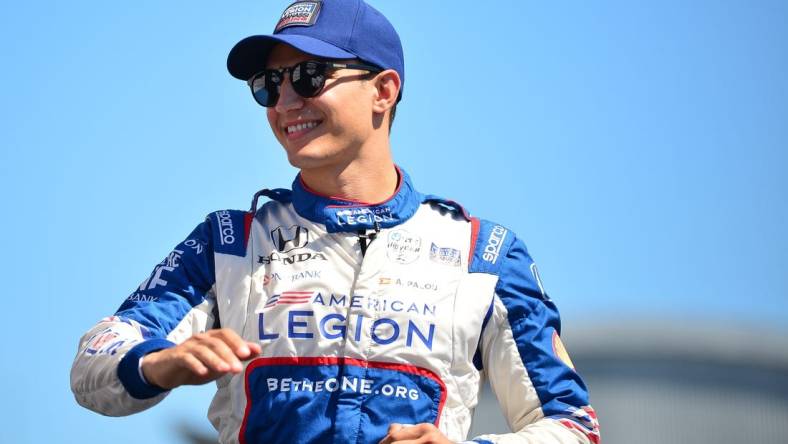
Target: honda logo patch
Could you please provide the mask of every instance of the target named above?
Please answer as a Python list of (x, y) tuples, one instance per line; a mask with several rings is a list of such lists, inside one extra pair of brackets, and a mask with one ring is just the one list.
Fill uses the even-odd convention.
[(309, 241), (309, 231), (305, 227), (294, 225), (287, 228), (282, 226), (280, 226), (270, 232), (272, 241), (279, 252), (284, 253), (306, 246)]

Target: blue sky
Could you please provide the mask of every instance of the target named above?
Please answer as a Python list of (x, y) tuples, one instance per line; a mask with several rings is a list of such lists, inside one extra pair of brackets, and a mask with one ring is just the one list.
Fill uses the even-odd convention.
[[(462, 202), (474, 214), (506, 224), (524, 238), (540, 269), (545, 285), (562, 310), (566, 329), (655, 318), (785, 332), (788, 315), (788, 176), (788, 3), (783, 1), (533, 2), (371, 0), (399, 29), (406, 55), (406, 88), (391, 138), (396, 160), (412, 175), (418, 188)], [(80, 335), (101, 317), (110, 314), (161, 258), (212, 210), (246, 207), (258, 188), (288, 186), (294, 174), (267, 126), (264, 110), (253, 102), (244, 83), (230, 77), (225, 68), (226, 53), (239, 38), (271, 30), (287, 1), (147, 2), (5, 2), (0, 5), (0, 173), (2, 264), (6, 291), (2, 331), (8, 345), (0, 369), (5, 399), (1, 417), (21, 430), (5, 430), (3, 441), (113, 442), (173, 442), (173, 423), (201, 429), (212, 386), (181, 390), (155, 409), (132, 418), (106, 419), (77, 407), (68, 389), (68, 372)]]

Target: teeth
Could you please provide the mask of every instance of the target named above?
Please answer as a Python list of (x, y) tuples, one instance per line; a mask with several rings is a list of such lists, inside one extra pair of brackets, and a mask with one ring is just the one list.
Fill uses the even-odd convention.
[(318, 124), (318, 122), (312, 122), (302, 123), (295, 125), (288, 126), (286, 129), (287, 133), (289, 134), (306, 129), (310, 129), (316, 127)]

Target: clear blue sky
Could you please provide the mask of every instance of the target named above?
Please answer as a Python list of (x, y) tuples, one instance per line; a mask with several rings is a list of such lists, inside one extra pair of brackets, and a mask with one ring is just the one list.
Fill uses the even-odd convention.
[[(788, 1), (614, 1), (584, 2), (372, 0), (396, 25), (405, 46), (407, 83), (393, 131), (394, 155), (420, 189), (460, 201), (474, 214), (506, 224), (527, 241), (549, 291), (562, 310), (566, 328), (649, 318), (788, 330), (788, 26)], [(2, 270), (5, 285), (2, 329), (6, 350), (0, 368), (3, 396), (3, 442), (173, 442), (173, 425), (183, 421), (202, 429), (211, 387), (181, 390), (154, 410), (132, 418), (107, 419), (77, 407), (68, 388), (68, 372), (80, 335), (97, 320), (111, 313), (157, 262), (211, 210), (247, 207), (254, 190), (289, 185), (294, 174), (269, 130), (263, 109), (252, 102), (245, 85), (225, 73), (226, 52), (243, 36), (269, 32), (288, 1), (144, 1), (4, 2), (0, 5), (0, 167)]]

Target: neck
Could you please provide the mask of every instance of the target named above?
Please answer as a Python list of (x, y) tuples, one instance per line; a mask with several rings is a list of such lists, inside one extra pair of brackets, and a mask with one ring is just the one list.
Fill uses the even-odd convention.
[(359, 157), (347, 164), (327, 166), (301, 170), (301, 177), (308, 188), (317, 193), (324, 195), (342, 199), (366, 203), (376, 203), (384, 201), (392, 196), (398, 185), (398, 175), (389, 151), (385, 149), (385, 155), (372, 158)]

